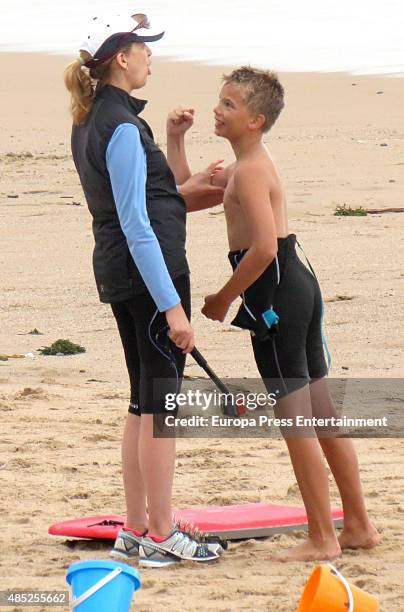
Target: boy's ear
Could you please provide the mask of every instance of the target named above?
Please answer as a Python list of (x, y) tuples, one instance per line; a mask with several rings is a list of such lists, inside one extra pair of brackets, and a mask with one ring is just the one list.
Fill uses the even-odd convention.
[(255, 118), (251, 120), (250, 125), (253, 129), (257, 129), (262, 130), (265, 125), (266, 120), (264, 115), (261, 113), (255, 116)]

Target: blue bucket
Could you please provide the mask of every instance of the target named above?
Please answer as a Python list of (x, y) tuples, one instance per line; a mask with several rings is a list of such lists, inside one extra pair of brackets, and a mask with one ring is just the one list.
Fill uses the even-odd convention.
[(141, 582), (138, 572), (133, 568), (125, 564), (106, 560), (91, 560), (74, 563), (67, 569), (66, 580), (72, 587), (73, 598), (72, 607), (75, 612), (129, 612), (133, 593), (140, 588)]

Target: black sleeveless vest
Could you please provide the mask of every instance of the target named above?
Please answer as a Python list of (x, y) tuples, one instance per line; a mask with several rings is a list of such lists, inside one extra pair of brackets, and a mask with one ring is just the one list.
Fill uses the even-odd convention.
[(93, 255), (93, 267), (100, 300), (107, 303), (123, 301), (145, 291), (146, 287), (130, 253), (125, 236), (121, 228), (113, 196), (106, 160), (106, 151), (110, 140), (117, 126), (123, 123), (132, 123), (139, 129), (141, 141), (145, 150), (147, 161), (146, 206), (151, 225), (158, 240), (170, 275), (172, 279), (189, 271), (185, 250), (186, 226), (186, 211), (185, 202), (177, 190), (174, 177), (162, 152), (155, 143), (150, 127), (138, 115), (147, 103), (130, 96), (125, 90), (106, 84), (97, 95), (89, 115), (84, 124), (73, 126), (71, 143), (73, 158), (93, 221), (95, 244)]

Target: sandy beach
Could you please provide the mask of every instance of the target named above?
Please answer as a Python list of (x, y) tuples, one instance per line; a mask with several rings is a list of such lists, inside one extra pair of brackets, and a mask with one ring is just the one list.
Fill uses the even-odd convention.
[[(0, 355), (32, 355), (0, 362), (0, 407), (3, 434), (0, 441), (0, 479), (2, 490), (3, 543), (0, 556), (0, 589), (64, 590), (66, 567), (80, 559), (109, 557), (106, 543), (70, 542), (47, 535), (48, 524), (82, 515), (120, 513), (125, 509), (120, 470), (120, 439), (128, 403), (128, 383), (121, 346), (110, 309), (98, 302), (91, 264), (93, 241), (91, 221), (70, 153), (70, 117), (61, 72), (70, 58), (49, 55), (1, 54), (0, 227), (1, 302)], [(286, 91), (286, 109), (265, 140), (279, 167), (288, 192), (289, 230), (298, 236), (321, 282), (325, 304), (325, 331), (333, 360), (332, 377), (404, 378), (404, 269), (404, 214), (395, 213), (352, 217), (333, 216), (337, 205), (375, 209), (403, 206), (404, 154), (404, 79), (333, 74), (281, 74)], [(205, 568), (187, 563), (173, 569), (141, 571), (142, 586), (134, 601), (134, 610), (185, 612), (198, 608), (215, 611), (246, 610), (293, 612), (314, 564), (282, 565), (269, 560), (271, 554), (302, 539), (302, 532), (233, 544), (221, 562)], [(302, 503), (283, 441), (260, 439), (182, 439), (178, 441), (178, 458), (173, 500), (176, 507), (263, 501), (295, 505)], [(377, 438), (356, 441), (369, 513), (383, 536), (381, 545), (372, 551), (347, 551), (335, 564), (354, 584), (380, 597), (382, 612), (401, 612), (404, 606), (404, 539), (401, 521), (404, 515), (404, 489), (402, 440)], [(257, 377), (248, 335), (230, 326), (232, 310), (223, 326), (206, 320), (200, 313), (204, 296), (215, 291), (229, 275), (225, 226), (221, 207), (189, 215), (187, 250), (192, 273), (193, 317), (198, 347), (222, 377)], [(195, 126), (187, 141), (190, 163), (195, 172), (217, 159), (232, 162), (231, 147), (213, 134), (213, 110), (224, 68), (155, 59), (149, 84), (138, 96), (149, 100), (143, 116), (150, 122), (157, 142), (165, 149), (165, 114), (178, 104), (196, 107)], [(86, 354), (69, 357), (42, 357), (36, 350), (62, 337), (85, 346)], [(186, 373), (189, 377), (205, 375), (189, 358)], [(339, 504), (336, 486), (332, 484), (332, 503)], [(35, 327), (42, 335), (29, 334)]]

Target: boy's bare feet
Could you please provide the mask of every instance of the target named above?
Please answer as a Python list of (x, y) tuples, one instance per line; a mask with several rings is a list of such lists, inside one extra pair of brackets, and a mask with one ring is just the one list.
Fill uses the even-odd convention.
[(379, 544), (381, 539), (379, 533), (371, 522), (367, 528), (344, 528), (338, 539), (341, 549), (369, 549), (373, 548)]
[(272, 560), (283, 562), (300, 562), (323, 561), (329, 561), (341, 556), (341, 549), (338, 543), (338, 540), (333, 540), (327, 543), (317, 544), (308, 538), (304, 543), (286, 550), (271, 557)]

